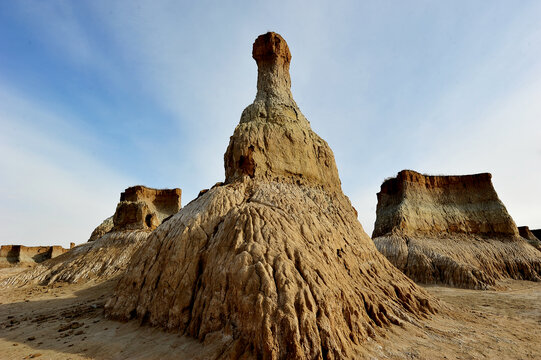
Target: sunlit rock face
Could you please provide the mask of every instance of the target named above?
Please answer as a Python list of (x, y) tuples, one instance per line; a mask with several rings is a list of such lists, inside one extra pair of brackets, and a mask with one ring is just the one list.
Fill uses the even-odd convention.
[(529, 280), (539, 280), (541, 273), (541, 256), (520, 237), (515, 223), (498, 197), (488, 173), (459, 176), (428, 176), (409, 170), (403, 170), (396, 177), (384, 181), (378, 194), (377, 216), (374, 231), (372, 236), (377, 247), (393, 264), (414, 280), (423, 283), (442, 283), (460, 287), (484, 289), (495, 284), (497, 280), (507, 277)]
[(289, 64), (291, 57), (286, 41), (277, 33), (268, 33), (256, 38), (252, 54), (258, 65), (258, 91), (254, 103), (245, 109), (231, 139), (225, 155), (226, 182), (203, 193), (150, 235), (146, 245), (135, 254), (126, 273), (120, 280), (113, 296), (106, 305), (106, 315), (124, 320), (136, 318), (141, 322), (192, 336), (216, 348), (220, 358), (237, 359), (330, 359), (359, 358), (363, 352), (363, 345), (368, 338), (384, 333), (389, 326), (427, 316), (438, 307), (437, 302), (394, 267), (380, 254), (364, 231), (349, 200), (342, 192), (332, 151), (322, 139), (315, 134), (293, 100), (290, 90)]

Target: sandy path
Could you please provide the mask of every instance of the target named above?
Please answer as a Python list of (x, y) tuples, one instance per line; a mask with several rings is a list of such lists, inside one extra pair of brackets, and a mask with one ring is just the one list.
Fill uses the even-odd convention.
[[(114, 280), (100, 284), (39, 286), (0, 290), (0, 359), (164, 359), (212, 359), (219, 350), (182, 336), (166, 333), (158, 329), (138, 326), (136, 322), (122, 323), (108, 320), (103, 317), (103, 305), (114, 286)], [(366, 342), (367, 352), (364, 357), (371, 359), (541, 359), (541, 283), (508, 281), (501, 284), (505, 289), (498, 291), (476, 291), (434, 286), (425, 288), (444, 302), (446, 309), (443, 313), (428, 319), (418, 326), (408, 324), (403, 327), (394, 327), (384, 336)]]

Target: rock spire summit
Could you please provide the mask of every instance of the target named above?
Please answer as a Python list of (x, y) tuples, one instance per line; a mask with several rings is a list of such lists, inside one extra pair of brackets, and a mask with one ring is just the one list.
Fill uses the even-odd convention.
[(262, 180), (276, 181), (321, 187), (330, 190), (340, 190), (340, 182), (333, 154), (328, 144), (315, 133), (295, 102), (290, 90), (291, 82), (289, 71), (291, 56), (287, 43), (279, 34), (269, 32), (258, 37), (254, 42), (252, 54), (258, 65), (258, 73), (257, 94), (254, 102), (243, 111), (239, 125), (235, 129), (224, 157), (227, 184), (241, 179), (246, 176)]
[(291, 59), (291, 54), (288, 46), (286, 42), (279, 34), (273, 32), (269, 32), (260, 36), (254, 41), (252, 55), (258, 66), (258, 72), (257, 93), (256, 100), (263, 100), (272, 97), (278, 98), (287, 101), (293, 99), (290, 89), (291, 87), (291, 80), (289, 72), (289, 67)]

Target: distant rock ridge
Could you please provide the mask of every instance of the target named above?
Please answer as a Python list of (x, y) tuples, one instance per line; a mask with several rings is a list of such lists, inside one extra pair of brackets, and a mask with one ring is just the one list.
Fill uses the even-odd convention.
[(541, 257), (520, 237), (516, 225), (497, 195), (491, 181), (491, 174), (486, 173), (460, 176), (429, 176), (410, 170), (402, 170), (396, 177), (385, 180), (378, 195), (377, 216), (372, 237), (378, 249), (397, 267), (403, 271), (413, 280), (424, 283), (443, 283), (460, 287), (484, 289), (495, 284), (497, 280), (506, 277), (529, 280), (539, 280), (541, 276)]
[(70, 250), (66, 249), (61, 246), (39, 246), (31, 247), (20, 245), (2, 245), (0, 248), (0, 263), (5, 265), (25, 263), (27, 264), (40, 263), (44, 261), (58, 256)]
[(70, 251), (53, 259), (42, 263), (30, 270), (1, 281), (0, 286), (24, 285), (29, 283), (50, 284), (57, 281), (74, 283), (96, 279), (107, 279), (115, 276), (124, 271), (130, 258), (137, 249), (143, 245), (149, 234), (167, 218), (178, 212), (181, 206), (181, 189), (169, 189), (159, 190), (138, 185), (127, 189), (122, 193), (114, 215), (103, 222), (94, 230), (88, 242), (75, 247)]
[(415, 323), (439, 309), (438, 302), (391, 265), (377, 250), (363, 229), (349, 200), (342, 192), (333, 154), (327, 143), (315, 134), (293, 100), (290, 90), (289, 63), (291, 56), (285, 40), (278, 34), (270, 32), (257, 38), (253, 47), (253, 56), (258, 65), (257, 97), (244, 111), (224, 156), (226, 182), (205, 191), (150, 235), (145, 246), (135, 253), (126, 272), (119, 281), (114, 295), (106, 304), (106, 316), (119, 320), (137, 319), (142, 323), (160, 327), (194, 337), (218, 350), (220, 359), (337, 359), (362, 357), (364, 341), (384, 333), (387, 327), (405, 322)]
[(520, 236), (526, 239), (532, 246), (541, 251), (541, 240), (530, 230), (528, 226), (520, 226), (522, 227), (518, 227), (518, 229)]

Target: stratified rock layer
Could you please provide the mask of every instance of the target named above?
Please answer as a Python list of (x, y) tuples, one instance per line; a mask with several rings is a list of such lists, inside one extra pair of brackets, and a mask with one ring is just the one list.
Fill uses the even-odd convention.
[(483, 289), (495, 284), (496, 280), (506, 277), (529, 280), (539, 280), (541, 273), (541, 256), (520, 237), (516, 225), (495, 192), (489, 173), (461, 176), (427, 176), (407, 169), (398, 173), (397, 177), (384, 181), (378, 194), (377, 217), (374, 231), (372, 236), (377, 247), (393, 264), (414, 280), (423, 283), (443, 283), (460, 287)]
[(536, 236), (534, 234), (529, 228), (528, 226), (521, 226), (523, 227), (518, 227), (518, 229), (520, 236), (526, 239), (530, 245), (541, 251), (541, 240)]
[(52, 260), (46, 261), (30, 270), (16, 275), (3, 281), (0, 285), (22, 285), (30, 283), (38, 283), (44, 285), (59, 281), (74, 283), (94, 279), (106, 279), (117, 275), (125, 270), (129, 260), (137, 248), (143, 245), (150, 232), (168, 217), (178, 212), (181, 205), (181, 189), (156, 190), (142, 186), (135, 186), (127, 189), (122, 193), (114, 215), (103, 222), (94, 230), (88, 242), (72, 249), (67, 253)]
[(225, 156), (226, 183), (203, 193), (150, 235), (147, 246), (137, 251), (106, 307), (107, 316), (125, 320), (136, 318), (142, 322), (186, 334), (221, 348), (221, 358), (296, 359), (336, 359), (361, 357), (365, 339), (384, 331), (386, 326), (416, 319), (434, 311), (436, 301), (395, 268), (380, 254), (364, 231), (348, 198), (342, 193), (332, 152), (326, 143), (314, 133), (292, 99), (288, 72), (290, 55), (287, 44), (278, 34), (268, 33), (255, 40), (253, 55), (259, 65), (258, 94), (254, 103), (245, 110), (231, 140)]

